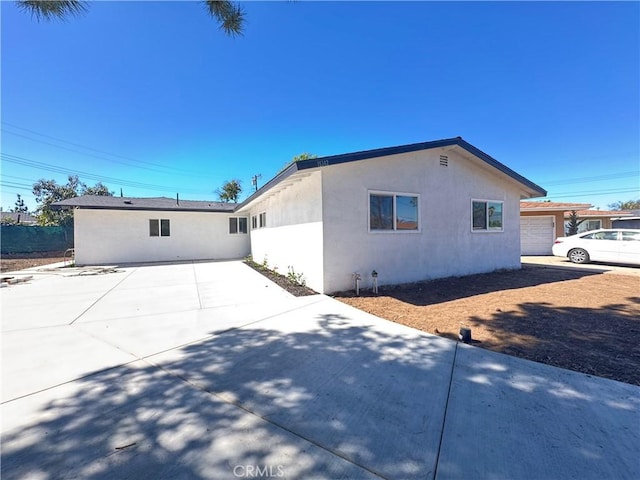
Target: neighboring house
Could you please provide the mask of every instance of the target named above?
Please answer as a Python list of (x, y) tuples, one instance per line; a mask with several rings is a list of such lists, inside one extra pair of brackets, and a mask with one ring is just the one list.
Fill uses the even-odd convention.
[[(377, 271), (380, 284), (393, 284), (434, 278), (520, 268), (520, 199), (545, 196), (546, 191), (457, 136), (449, 139), (359, 152), (300, 161), (291, 164), (240, 205), (191, 201), (196, 211), (189, 211), (166, 198), (172, 205), (145, 204), (145, 199), (129, 199), (131, 205), (116, 197), (100, 197), (105, 204), (92, 205), (93, 199), (82, 197), (57, 203), (62, 207), (75, 207), (76, 259), (78, 263), (112, 263), (124, 261), (169, 260), (197, 258), (238, 258), (250, 253), (256, 262), (266, 264), (284, 274), (290, 269), (303, 276), (308, 286), (323, 294), (354, 288), (355, 273), (360, 274), (363, 287), (371, 286), (373, 270)], [(163, 220), (170, 220), (170, 238), (162, 238)]]
[(628, 215), (620, 216), (615, 217), (611, 218), (612, 228), (639, 229), (640, 229), (640, 209), (634, 209), (627, 212)]
[[(587, 210), (578, 210), (576, 212), (578, 216), (578, 221), (581, 222), (578, 227), (578, 233), (599, 229), (608, 229), (613, 228), (613, 224), (612, 220), (615, 218), (623, 218), (632, 216), (631, 212), (621, 211)], [(568, 230), (569, 220), (571, 212), (566, 212), (564, 224), (566, 236)], [(624, 227), (628, 229), (632, 227)]]
[(551, 255), (553, 243), (557, 237), (562, 237), (567, 235), (569, 220), (572, 211), (576, 211), (580, 223), (578, 229), (578, 233), (603, 228), (613, 228), (612, 219), (621, 218), (632, 215), (627, 212), (613, 211), (589, 210), (591, 204), (538, 201), (521, 201), (520, 205), (521, 249), (522, 255)]
[(82, 196), (54, 203), (56, 208), (74, 208), (74, 236), (75, 260), (78, 265), (191, 260), (241, 258), (249, 253), (249, 238), (246, 218), (239, 219), (233, 215), (234, 204), (215, 202), (178, 200), (164, 197), (156, 198), (134, 198), (103, 196)]
[(32, 225), (37, 225), (37, 218), (28, 213), (12, 212), (0, 212), (0, 220), (2, 224), (7, 223), (25, 225), (29, 226)]
[(520, 206), (521, 251), (522, 255), (551, 255), (553, 243), (557, 237), (565, 236), (564, 221), (566, 213), (575, 210), (582, 210), (590, 208), (591, 204), (539, 201), (521, 201)]

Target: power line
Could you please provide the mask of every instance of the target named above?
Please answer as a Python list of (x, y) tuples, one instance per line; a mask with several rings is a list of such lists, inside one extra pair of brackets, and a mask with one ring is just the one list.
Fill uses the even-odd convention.
[[(2, 124), (40, 136), (54, 140), (63, 143), (113, 157), (119, 158), (128, 161), (124, 162), (84, 152), (66, 147), (18, 133), (3, 129), (3, 132), (32, 141), (56, 147), (65, 150), (77, 153), (95, 158), (146, 170), (155, 171), (166, 174), (168, 173), (194, 177), (201, 177), (211, 173), (182, 169), (163, 165), (151, 162), (139, 160), (125, 156), (108, 152), (84, 145), (73, 142), (15, 125), (2, 120)], [(168, 170), (170, 172), (157, 170), (157, 168)], [(134, 165), (129, 162), (139, 163), (143, 165)]]
[(550, 193), (547, 194), (547, 197), (560, 198), (566, 198), (580, 196), (597, 196), (606, 195), (627, 193), (631, 193), (640, 194), (640, 191), (636, 188), (632, 188), (630, 189), (624, 189), (604, 191), (581, 192), (567, 193), (556, 194)]
[(540, 182), (545, 185), (566, 185), (580, 183), (585, 183), (609, 180), (621, 178), (640, 177), (640, 171), (631, 171), (627, 172), (623, 172), (611, 174), (577, 178), (550, 181)]
[[(46, 163), (6, 153), (0, 153), (3, 161), (39, 169), (67, 175), (73, 174), (101, 182), (114, 183), (120, 186), (124, 186), (155, 191), (175, 192), (177, 188), (126, 180), (102, 175), (98, 175), (83, 171), (61, 167)], [(201, 190), (180, 188), (180, 190), (190, 193), (202, 194)]]

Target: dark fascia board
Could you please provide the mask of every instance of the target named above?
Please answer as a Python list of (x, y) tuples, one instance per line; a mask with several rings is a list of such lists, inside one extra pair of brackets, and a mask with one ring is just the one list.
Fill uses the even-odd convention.
[(459, 137), (447, 139), (390, 147), (322, 157), (294, 162), (282, 171), (239, 205), (236, 209), (240, 209), (288, 177), (297, 172), (303, 170), (374, 158), (400, 154), (443, 147), (458, 146), (520, 183), (537, 193), (542, 197), (547, 196), (547, 191), (541, 187), (522, 176), (484, 152)]

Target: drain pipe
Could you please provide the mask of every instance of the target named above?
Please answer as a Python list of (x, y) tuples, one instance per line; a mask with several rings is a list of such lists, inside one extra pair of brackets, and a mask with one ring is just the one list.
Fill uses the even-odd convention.
[(356, 296), (359, 296), (360, 288), (360, 284), (361, 276), (359, 273), (355, 272), (353, 275), (355, 279), (355, 284)]
[(372, 275), (373, 289), (373, 293), (377, 295), (378, 293), (378, 274), (376, 270), (373, 270), (371, 274)]

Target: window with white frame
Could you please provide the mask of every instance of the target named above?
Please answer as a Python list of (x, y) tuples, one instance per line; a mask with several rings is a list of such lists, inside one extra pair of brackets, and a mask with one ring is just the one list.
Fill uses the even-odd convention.
[(580, 233), (588, 231), (600, 229), (602, 228), (602, 224), (601, 220), (597, 219), (595, 220), (587, 220), (581, 223), (578, 227), (578, 233)]
[(229, 217), (229, 234), (248, 234), (248, 221), (247, 217)]
[(382, 192), (369, 192), (369, 230), (373, 232), (378, 231), (419, 231), (419, 196), (411, 194), (392, 193)]
[(489, 231), (503, 231), (503, 202), (499, 201), (477, 200), (472, 200), (472, 231), (476, 232)]
[(251, 228), (253, 229), (257, 229), (258, 227), (258, 219), (256, 215), (253, 215), (251, 218)]
[(263, 212), (259, 214), (258, 228), (262, 228), (266, 227), (266, 212)]
[(149, 219), (149, 235), (152, 237), (166, 236), (170, 236), (170, 219)]

